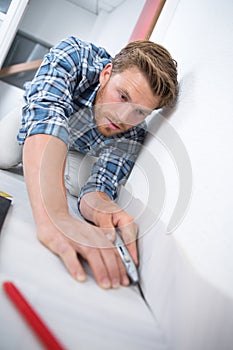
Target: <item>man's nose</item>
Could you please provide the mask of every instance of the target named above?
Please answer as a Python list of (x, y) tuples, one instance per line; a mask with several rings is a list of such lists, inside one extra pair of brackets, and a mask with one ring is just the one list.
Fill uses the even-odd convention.
[(123, 103), (117, 107), (117, 116), (120, 122), (125, 124), (129, 124), (133, 123), (133, 119), (134, 109), (133, 105), (129, 103)]
[(142, 111), (141, 113), (141, 106), (131, 103), (124, 103), (121, 107), (121, 109), (119, 115), (119, 121), (120, 119), (122, 123), (133, 126), (139, 125), (142, 121), (143, 122), (146, 116), (145, 115)]

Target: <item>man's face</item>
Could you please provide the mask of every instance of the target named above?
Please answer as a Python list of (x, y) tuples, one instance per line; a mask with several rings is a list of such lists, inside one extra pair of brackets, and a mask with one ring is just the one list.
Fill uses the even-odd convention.
[(154, 109), (158, 107), (160, 101), (160, 97), (154, 96), (148, 83), (142, 72), (138, 68), (134, 67), (128, 69), (122, 72), (111, 75), (112, 65), (108, 64), (101, 73), (100, 78), (100, 87), (96, 96), (94, 110), (96, 124), (99, 131), (105, 136), (112, 136), (123, 132), (141, 123), (152, 111)]

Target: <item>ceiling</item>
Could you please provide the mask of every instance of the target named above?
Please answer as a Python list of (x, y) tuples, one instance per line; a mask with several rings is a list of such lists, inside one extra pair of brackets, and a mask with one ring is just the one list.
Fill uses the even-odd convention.
[(126, 0), (66, 0), (88, 11), (97, 15), (98, 15), (100, 11), (112, 12), (113, 10), (122, 4)]

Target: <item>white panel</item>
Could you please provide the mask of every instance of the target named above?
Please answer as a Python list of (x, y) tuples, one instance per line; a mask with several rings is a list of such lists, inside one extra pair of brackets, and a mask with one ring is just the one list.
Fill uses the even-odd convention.
[[(233, 269), (233, 260), (230, 253), (233, 249), (233, 241), (230, 228), (233, 223), (233, 217), (230, 213), (233, 206), (233, 193), (232, 180), (233, 176), (232, 139), (233, 132), (232, 103), (233, 90), (232, 81), (233, 75), (232, 71), (233, 53), (232, 41), (233, 25), (231, 14), (233, 10), (233, 2), (229, 1), (223, 2), (209, 0), (188, 2), (181, 0), (173, 16), (161, 42), (178, 62), (178, 66), (180, 86), (180, 94), (177, 108), (170, 113), (169, 121), (181, 137), (188, 152), (193, 170), (193, 194), (191, 206), (183, 223), (176, 231), (177, 237), (201, 273), (212, 282), (233, 295), (233, 278), (227, 278), (228, 267)], [(161, 24), (167, 20), (161, 14)], [(156, 28), (151, 38), (156, 39)]]
[(98, 15), (101, 10), (108, 12), (111, 12), (125, 1), (127, 0), (66, 0), (84, 9), (97, 15)]
[(132, 3), (132, 0), (126, 0), (119, 6), (115, 10), (108, 14), (103, 11), (99, 14), (95, 23), (92, 28), (91, 35), (94, 42), (104, 47), (113, 55), (114, 55), (124, 46), (128, 43), (130, 37), (136, 23), (145, 3), (145, 0), (134, 0)]
[(57, 44), (61, 40), (72, 35), (76, 36), (84, 40), (90, 40), (90, 32), (96, 20), (96, 15), (82, 8), (77, 6), (73, 3), (66, 0), (30, 0), (27, 12), (20, 26), (21, 30), (49, 44), (53, 45)]
[(10, 85), (2, 81), (0, 81), (0, 102), (1, 100), (0, 107), (0, 120), (18, 105), (19, 105), (21, 100), (23, 96), (24, 90), (18, 88), (12, 85)]
[(99, 0), (99, 11), (104, 10), (108, 12), (111, 12), (119, 6), (120, 6), (127, 0)]
[(0, 12), (0, 21), (3, 21), (5, 19), (6, 15), (4, 13)]
[[(143, 276), (146, 294), (150, 303), (170, 338), (173, 350), (217, 349), (232, 350), (233, 308), (233, 280), (232, 276), (233, 266), (233, 237), (232, 233), (233, 221), (233, 188), (232, 184), (233, 172), (233, 136), (232, 99), (233, 94), (232, 77), (233, 48), (232, 43), (233, 23), (232, 19), (233, 1), (203, 0), (189, 1), (181, 0), (174, 5), (173, 0), (168, 0), (152, 35), (151, 39), (164, 45), (178, 62), (180, 94), (177, 106), (174, 110), (164, 110), (162, 114), (182, 140), (190, 158), (193, 175), (193, 185), (191, 202), (184, 220), (170, 236), (166, 235), (166, 228), (169, 218), (167, 211), (170, 200), (170, 193), (168, 187), (167, 202), (161, 219), (165, 227), (156, 234), (145, 242), (143, 257), (149, 261), (149, 265), (143, 264)], [(175, 178), (164, 169), (174, 187), (179, 191)], [(165, 163), (163, 157), (160, 164)]]
[(13, 39), (17, 30), (19, 23), (24, 13), (27, 4), (29, 0), (12, 0), (11, 4), (8, 10), (6, 16), (2, 17), (3, 21), (1, 26), (0, 29), (0, 45), (1, 49), (0, 54), (0, 67), (1, 67), (6, 56)]
[(76, 5), (92, 13), (97, 14), (98, 12), (98, 4), (99, 0), (67, 0), (67, 1)]

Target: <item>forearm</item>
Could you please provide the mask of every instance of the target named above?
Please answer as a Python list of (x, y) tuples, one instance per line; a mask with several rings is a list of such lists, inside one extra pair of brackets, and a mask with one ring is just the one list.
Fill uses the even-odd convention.
[[(118, 287), (120, 283), (124, 285), (128, 285), (129, 281), (122, 263), (115, 251), (112, 244), (105, 235), (103, 230), (87, 223), (83, 223), (75, 219), (69, 215), (63, 180), (64, 164), (66, 157), (66, 148), (65, 143), (56, 137), (45, 135), (35, 135), (28, 138), (25, 143), (23, 153), (24, 173), (30, 200), (37, 227), (37, 235), (41, 243), (42, 243), (61, 258), (71, 275), (80, 281), (85, 280), (85, 272), (78, 258), (77, 253), (87, 260), (99, 285), (104, 288)], [(87, 214), (92, 218), (92, 211), (87, 207)]]
[(35, 221), (37, 226), (48, 224), (51, 220), (51, 217), (68, 213), (68, 211), (63, 180), (63, 170), (66, 153), (66, 147), (65, 143), (55, 137), (48, 135), (35, 135), (26, 139), (23, 151), (23, 162), (25, 179)]
[(110, 249), (99, 249), (99, 247), (112, 247), (100, 229), (86, 223), (85, 224), (75, 219), (69, 215), (63, 181), (63, 172), (66, 155), (66, 147), (64, 142), (55, 137), (44, 135), (36, 135), (28, 138), (24, 144), (23, 158), (25, 178), (31, 204), (37, 227), (37, 235), (39, 240), (49, 249), (60, 257), (73, 278), (81, 281), (85, 281), (86, 275), (81, 263), (78, 258), (77, 253), (84, 257), (88, 262), (99, 285), (104, 288), (116, 287), (121, 283), (128, 286), (128, 280), (123, 269), (116, 258), (114, 250)]

